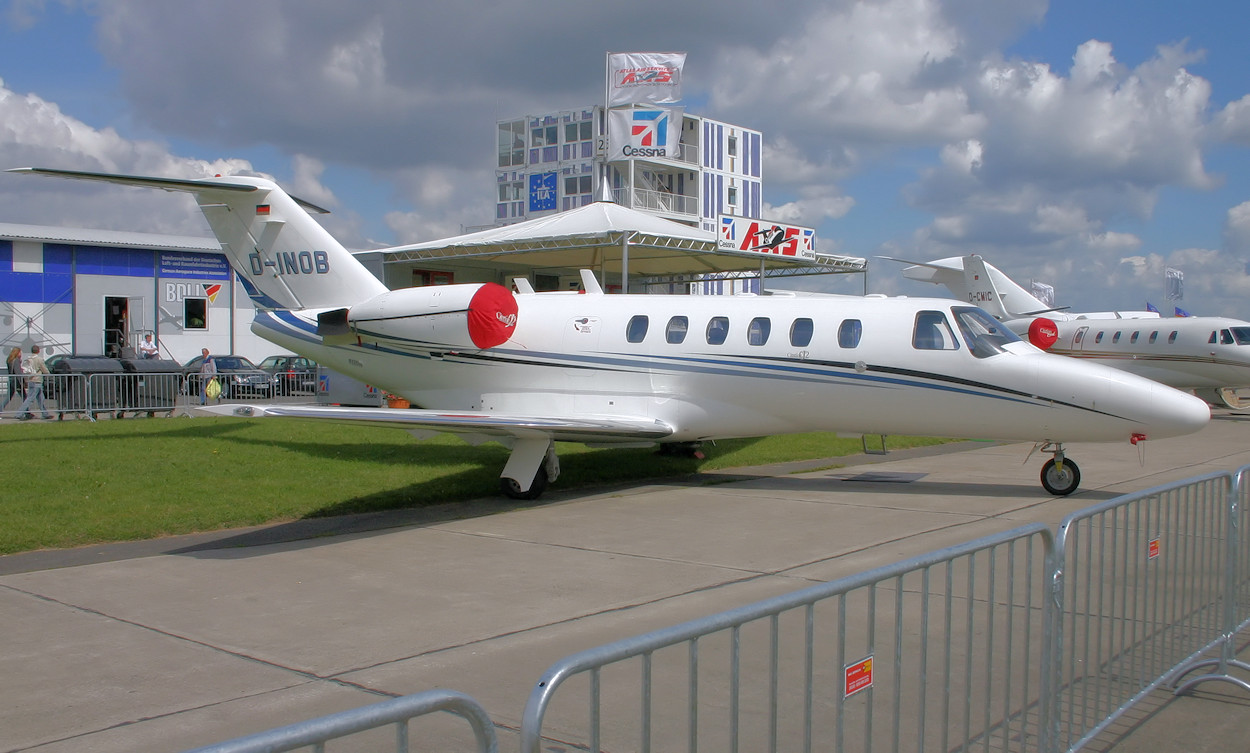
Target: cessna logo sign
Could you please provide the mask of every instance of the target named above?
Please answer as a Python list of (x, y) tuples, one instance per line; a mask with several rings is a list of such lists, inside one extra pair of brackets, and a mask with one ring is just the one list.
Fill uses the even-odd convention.
[(720, 229), (718, 247), (722, 252), (763, 254), (779, 257), (815, 261), (815, 230), (808, 228), (747, 218), (722, 216), (719, 223)]
[(680, 154), (679, 142), (684, 108), (639, 108), (609, 111), (609, 139), (611, 151), (608, 159), (651, 158), (677, 158)]

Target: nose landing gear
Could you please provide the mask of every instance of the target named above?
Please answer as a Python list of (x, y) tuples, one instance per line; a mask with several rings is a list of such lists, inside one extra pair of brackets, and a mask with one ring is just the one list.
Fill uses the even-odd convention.
[(1058, 496), (1065, 496), (1074, 492), (1079, 486), (1081, 477), (1079, 467), (1072, 461), (1065, 458), (1062, 443), (1053, 443), (1047, 442), (1040, 448), (1042, 452), (1052, 453), (1053, 457), (1044, 464), (1040, 476), (1042, 485), (1048, 493)]

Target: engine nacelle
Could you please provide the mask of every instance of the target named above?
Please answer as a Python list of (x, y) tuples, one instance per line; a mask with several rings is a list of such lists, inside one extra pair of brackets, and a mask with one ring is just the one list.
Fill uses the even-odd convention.
[(1031, 322), (1028, 329), (1028, 341), (1035, 346), (1044, 351), (1048, 350), (1054, 345), (1058, 338), (1058, 329), (1056, 324), (1053, 320), (1043, 317), (1038, 317)]
[(495, 282), (409, 288), (390, 291), (351, 307), (347, 312), (347, 325), (355, 336), (366, 342), (377, 340), (404, 340), (450, 347), (485, 349), (500, 345), (511, 337), (516, 325), (518, 305), (511, 291)]

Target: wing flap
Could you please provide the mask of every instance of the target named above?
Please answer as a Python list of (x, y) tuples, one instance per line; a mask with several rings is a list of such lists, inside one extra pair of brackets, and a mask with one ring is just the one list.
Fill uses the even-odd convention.
[(396, 428), (479, 436), (528, 438), (545, 437), (560, 441), (607, 443), (662, 439), (674, 433), (671, 426), (652, 418), (628, 416), (543, 417), (468, 411), (455, 412), (413, 409), (407, 410), (337, 406), (279, 405), (233, 405), (208, 406), (200, 409), (219, 415), (249, 417), (279, 417), (386, 426)]

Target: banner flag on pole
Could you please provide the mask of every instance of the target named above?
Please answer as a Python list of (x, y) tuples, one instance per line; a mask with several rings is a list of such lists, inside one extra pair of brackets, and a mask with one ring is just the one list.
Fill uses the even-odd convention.
[(676, 158), (680, 156), (681, 125), (684, 114), (684, 107), (669, 108), (612, 109), (608, 111), (608, 126), (609, 146), (607, 157), (609, 161), (638, 157), (647, 158)]
[(1051, 285), (1037, 281), (1031, 281), (1031, 295), (1047, 307), (1055, 307), (1054, 289)]
[(1169, 267), (1165, 271), (1165, 292), (1167, 300), (1183, 300), (1183, 271)]
[(1159, 313), (1159, 309), (1153, 304), (1148, 301), (1146, 303), (1146, 311), (1155, 313)]
[(606, 99), (609, 107), (628, 104), (658, 104), (678, 102), (681, 98), (681, 79), (686, 53), (609, 53), (608, 58), (608, 90)]

